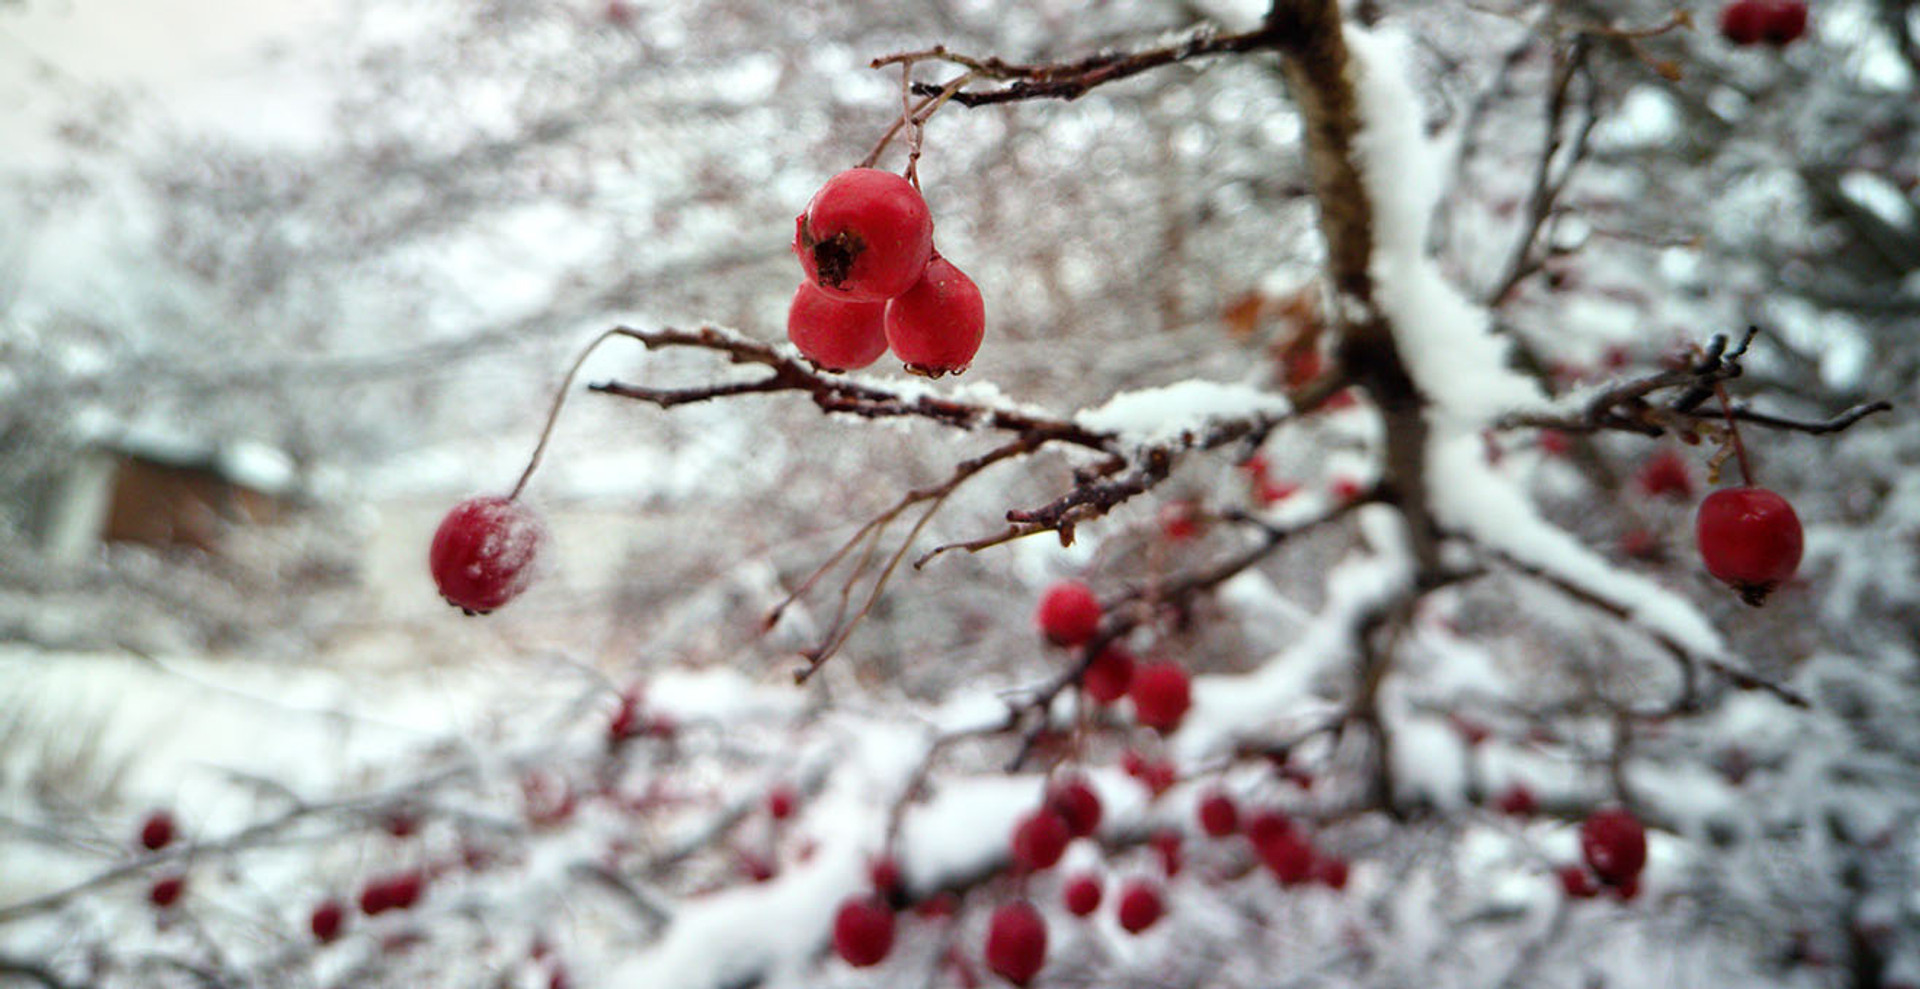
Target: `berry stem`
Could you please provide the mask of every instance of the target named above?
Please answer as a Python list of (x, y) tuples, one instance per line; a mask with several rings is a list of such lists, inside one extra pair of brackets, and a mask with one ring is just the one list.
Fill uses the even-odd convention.
[(1729, 397), (1723, 383), (1716, 381), (1713, 387), (1724, 414), (1732, 448), (1736, 456), (1744, 485), (1748, 487), (1755, 486), (1749, 458), (1739, 433)]
[(587, 359), (602, 343), (614, 336), (633, 335), (622, 328), (614, 328), (603, 332), (595, 338), (580, 352), (567, 372), (552, 401), (548, 415), (538, 441), (520, 477), (507, 497), (509, 501), (516, 500), (527, 485), (541, 461), (573, 382)]

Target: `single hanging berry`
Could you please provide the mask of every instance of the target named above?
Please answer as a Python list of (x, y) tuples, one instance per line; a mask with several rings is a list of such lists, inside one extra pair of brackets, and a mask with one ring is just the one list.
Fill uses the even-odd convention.
[(795, 251), (809, 280), (829, 294), (848, 300), (878, 302), (900, 295), (919, 281), (933, 251), (931, 215), (918, 189), (901, 176), (873, 168), (856, 168), (838, 174), (822, 186), (796, 221)]
[(884, 326), (885, 303), (852, 301), (837, 298), (811, 282), (802, 282), (795, 292), (788, 313), (788, 338), (808, 361), (827, 371), (845, 371), (868, 367), (886, 352), (887, 342)]
[(1089, 916), (1097, 910), (1103, 895), (1103, 890), (1099, 877), (1091, 873), (1083, 873), (1070, 880), (1063, 888), (1063, 902), (1069, 912), (1082, 917)]
[(895, 934), (894, 913), (886, 906), (873, 897), (854, 897), (844, 902), (836, 915), (833, 936), (835, 951), (850, 965), (856, 967), (870, 967), (878, 964), (888, 956), (893, 945)]
[(149, 851), (159, 851), (171, 843), (175, 835), (176, 827), (174, 817), (167, 810), (155, 810), (146, 819), (140, 832), (140, 844)]
[(1055, 645), (1072, 646), (1084, 643), (1096, 634), (1104, 611), (1092, 591), (1084, 582), (1069, 580), (1053, 584), (1044, 593), (1035, 614), (1035, 624), (1046, 638)]
[(1647, 862), (1647, 844), (1644, 826), (1630, 811), (1618, 807), (1596, 810), (1582, 823), (1579, 836), (1583, 858), (1596, 876), (1610, 885), (1624, 885), (1636, 880)]
[(1136, 880), (1126, 885), (1122, 890), (1117, 911), (1120, 926), (1130, 934), (1138, 934), (1153, 926), (1164, 913), (1164, 905), (1158, 884), (1145, 880)]
[(916, 283), (886, 304), (885, 331), (890, 347), (909, 372), (930, 377), (962, 373), (969, 367), (984, 337), (985, 313), (981, 293), (971, 278), (943, 258), (935, 254)]
[(1047, 930), (1044, 918), (1032, 904), (1022, 899), (1001, 905), (991, 917), (985, 947), (985, 956), (990, 969), (1017, 986), (1026, 987), (1043, 967), (1047, 948)]
[(445, 600), (469, 614), (484, 614), (504, 605), (524, 591), (533, 578), (533, 565), (545, 536), (544, 526), (531, 510), (510, 498), (476, 497), (457, 504), (444, 519), (433, 537), (429, 555), (430, 573)]
[(1733, 587), (1748, 604), (1758, 606), (1781, 583), (1793, 576), (1801, 559), (1804, 545), (1803, 528), (1791, 505), (1778, 494), (1763, 488), (1730, 488), (1713, 491), (1702, 503), (1697, 516), (1696, 535), (1701, 557), (1711, 575)]

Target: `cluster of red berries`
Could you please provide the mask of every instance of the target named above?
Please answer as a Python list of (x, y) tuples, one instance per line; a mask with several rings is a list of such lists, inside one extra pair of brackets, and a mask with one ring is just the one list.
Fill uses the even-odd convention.
[(1736, 45), (1747, 46), (1764, 42), (1778, 47), (1790, 44), (1805, 34), (1808, 23), (1808, 7), (1804, 0), (1735, 0), (1721, 9), (1720, 29), (1723, 36)]
[(502, 606), (523, 592), (533, 579), (533, 565), (546, 538), (545, 528), (536, 514), (513, 498), (477, 497), (458, 503), (444, 518), (435, 533), (429, 551), (429, 569), (443, 598), (469, 615), (485, 614)]
[(788, 317), (788, 339), (816, 366), (834, 372), (867, 367), (890, 348), (910, 372), (933, 377), (966, 371), (984, 338), (985, 318), (983, 297), (971, 279), (934, 250), (931, 213), (915, 184), (893, 173), (871, 168), (854, 168), (836, 175), (821, 187), (797, 219), (793, 249), (807, 275), (791, 301)]
[[(1137, 723), (1168, 735), (1177, 729), (1191, 706), (1191, 681), (1186, 669), (1171, 661), (1141, 664), (1118, 643), (1108, 643), (1086, 662), (1081, 682), (1084, 693), (1097, 703), (1112, 704), (1124, 696), (1131, 698)], [(1093, 591), (1083, 582), (1070, 580), (1056, 583), (1044, 591), (1035, 614), (1035, 624), (1049, 643), (1066, 648), (1085, 648), (1098, 634), (1104, 611)]]
[(1629, 810), (1615, 807), (1602, 809), (1591, 813), (1581, 825), (1579, 839), (1584, 864), (1573, 864), (1562, 867), (1557, 874), (1568, 897), (1582, 899), (1596, 897), (1603, 886), (1611, 889), (1620, 900), (1630, 900), (1638, 895), (1640, 876), (1647, 861), (1647, 842), (1644, 826)]

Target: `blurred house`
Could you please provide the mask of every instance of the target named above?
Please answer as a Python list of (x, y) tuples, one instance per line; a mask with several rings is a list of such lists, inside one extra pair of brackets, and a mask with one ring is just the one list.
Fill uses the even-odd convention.
[(42, 492), (35, 533), (43, 551), (55, 564), (79, 563), (107, 543), (133, 543), (161, 549), (191, 548), (218, 555), (223, 535), (234, 527), (280, 522), (298, 509), (297, 475), (290, 458), (272, 448), (253, 443), (205, 444), (150, 432), (128, 432), (91, 442), (69, 461), (67, 469)]

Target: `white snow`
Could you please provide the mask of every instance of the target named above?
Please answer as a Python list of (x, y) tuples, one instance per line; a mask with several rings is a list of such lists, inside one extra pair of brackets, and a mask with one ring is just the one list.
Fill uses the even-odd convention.
[(1227, 420), (1261, 417), (1276, 419), (1286, 416), (1292, 407), (1283, 397), (1245, 384), (1188, 380), (1169, 385), (1118, 394), (1100, 406), (1077, 414), (1074, 421), (1089, 430), (1119, 434), (1142, 446), (1176, 442), (1184, 435), (1198, 435), (1216, 423)]

